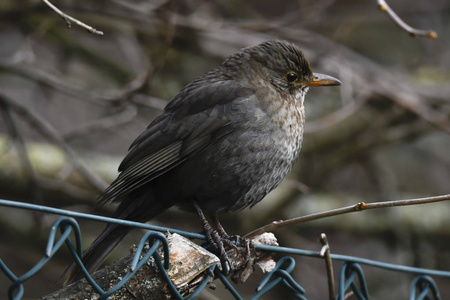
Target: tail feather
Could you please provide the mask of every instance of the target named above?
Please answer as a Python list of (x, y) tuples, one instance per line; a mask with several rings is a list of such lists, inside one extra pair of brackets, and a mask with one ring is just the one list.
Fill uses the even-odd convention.
[[(151, 188), (146, 187), (124, 196), (118, 202), (120, 203), (113, 215), (114, 218), (139, 222), (146, 222), (159, 214), (174, 204), (173, 199), (176, 197), (160, 198), (157, 201), (154, 192)], [(115, 224), (108, 224), (105, 229), (100, 235), (92, 244), (92, 245), (83, 252), (82, 261), (88, 272), (91, 273), (95, 271), (109, 254), (117, 245), (134, 227)], [(83, 272), (74, 264), (68, 270), (69, 274), (64, 286), (83, 278)]]
[[(82, 261), (85, 267), (90, 274), (95, 271), (109, 254), (117, 245), (133, 228), (128, 226), (123, 226), (115, 224), (109, 224), (96, 240), (92, 244), (92, 245), (83, 252)], [(80, 268), (74, 263), (71, 267), (67, 278), (63, 285), (70, 284), (84, 277)]]

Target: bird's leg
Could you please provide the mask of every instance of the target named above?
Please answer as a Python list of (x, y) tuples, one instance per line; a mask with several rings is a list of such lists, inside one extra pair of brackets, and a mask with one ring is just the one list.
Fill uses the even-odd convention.
[[(239, 254), (239, 250), (236, 244), (241, 243), (245, 245), (246, 252), (245, 253), (243, 266), (247, 265), (249, 259), (251, 255), (251, 250), (253, 246), (250, 240), (237, 235), (233, 236), (228, 235), (221, 224), (218, 219), (215, 215), (210, 215), (213, 226), (210, 225), (203, 212), (197, 203), (193, 201), (194, 206), (196, 210), (200, 220), (208, 242), (212, 245), (219, 250), (222, 262), (222, 266), (225, 268), (226, 263), (231, 267), (230, 261), (225, 248), (225, 245), (235, 250), (236, 256)], [(235, 242), (234, 244), (232, 241), (233, 239)]]
[[(202, 210), (201, 209), (195, 201), (193, 201), (194, 206), (198, 214), (200, 220), (208, 242), (215, 247), (220, 250), (220, 256), (230, 267), (231, 265), (229, 259), (224, 246), (224, 242), (228, 240), (220, 235), (218, 231), (211, 226), (204, 215)], [(223, 230), (223, 226), (221, 231), (226, 232)]]
[[(228, 245), (234, 248), (237, 255), (239, 251), (236, 245), (237, 243), (241, 243), (245, 245), (246, 251), (244, 258), (244, 266), (246, 265), (251, 255), (251, 248), (253, 248), (253, 246), (250, 239), (244, 238), (238, 235), (230, 236), (228, 235), (219, 221), (216, 215), (210, 215), (210, 216), (215, 228), (222, 237), (225, 238), (224, 242)], [(236, 244), (231, 243), (229, 240), (234, 239)]]
[(229, 239), (230, 237), (224, 229), (220, 222), (219, 221), (216, 215), (211, 214), (210, 217), (214, 226), (220, 235), (225, 238)]

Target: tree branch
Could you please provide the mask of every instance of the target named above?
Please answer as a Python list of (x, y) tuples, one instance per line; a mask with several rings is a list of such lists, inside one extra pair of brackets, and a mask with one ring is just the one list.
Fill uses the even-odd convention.
[(287, 226), (299, 224), (305, 222), (344, 214), (348, 213), (357, 212), (370, 209), (413, 205), (424, 204), (443, 201), (450, 200), (450, 194), (437, 196), (404, 200), (399, 200), (380, 202), (367, 203), (363, 202), (353, 205), (331, 210), (290, 219), (286, 220), (274, 221), (271, 223), (261, 227), (245, 235), (244, 238), (251, 238), (262, 233), (277, 230)]
[(103, 32), (96, 29), (72, 17), (66, 14), (60, 10), (55, 6), (47, 0), (41, 0), (59, 15), (61, 16), (66, 23), (69, 29), (70, 27), (71, 29), (71, 22), (73, 22), (77, 25), (81, 27), (86, 29), (88, 32), (102, 36)]
[(431, 39), (437, 39), (438, 37), (437, 33), (435, 31), (431, 30), (422, 30), (416, 29), (410, 26), (403, 21), (390, 7), (386, 2), (385, 0), (378, 0), (378, 6), (380, 10), (386, 13), (392, 19), (394, 23), (404, 30), (410, 35), (413, 37), (427, 37)]

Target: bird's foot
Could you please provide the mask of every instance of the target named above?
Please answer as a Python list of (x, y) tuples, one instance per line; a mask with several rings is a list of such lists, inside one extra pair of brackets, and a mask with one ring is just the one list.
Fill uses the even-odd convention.
[(246, 266), (248, 262), (251, 255), (251, 250), (255, 248), (251, 240), (240, 236), (238, 235), (234, 235), (232, 236), (228, 235), (215, 215), (211, 215), (211, 219), (214, 224), (214, 225), (221, 237), (225, 239), (225, 241), (224, 242), (235, 250), (236, 256), (240, 254), (238, 247), (236, 246), (242, 244), (245, 248), (244, 261), (242, 265), (242, 266)]
[[(209, 244), (218, 249), (221, 261), (222, 269), (225, 274), (228, 274), (229, 270), (234, 266), (245, 267), (249, 260), (253, 246), (249, 239), (238, 236), (232, 236), (228, 235), (218, 220), (216, 216), (212, 215), (211, 218), (214, 227), (209, 223), (200, 207), (194, 202), (194, 206), (197, 211), (199, 217), (207, 240)], [(244, 262), (236, 263), (236, 259), (230, 260), (229, 255), (229, 251), (230, 249), (234, 250), (234, 258), (238, 257), (241, 253), (238, 247), (239, 243), (245, 246)]]

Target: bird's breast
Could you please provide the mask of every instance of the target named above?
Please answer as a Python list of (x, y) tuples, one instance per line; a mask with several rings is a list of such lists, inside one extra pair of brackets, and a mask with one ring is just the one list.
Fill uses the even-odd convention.
[[(224, 108), (216, 107), (215, 110), (224, 110), (226, 118), (233, 129), (230, 133), (222, 137), (197, 155), (195, 159), (189, 160), (178, 169), (180, 175), (176, 181), (182, 182), (184, 192), (182, 194), (189, 198), (193, 197), (206, 213), (220, 213), (228, 211), (239, 210), (257, 203), (280, 183), (291, 169), (298, 156), (302, 142), (304, 115), (302, 105), (297, 105), (294, 101), (263, 106), (254, 98), (247, 98), (235, 101)], [(203, 178), (203, 182), (197, 182), (194, 178)]]
[(226, 163), (221, 166), (222, 174), (227, 174), (226, 178), (234, 178), (236, 182), (235, 187), (241, 187), (242, 194), (236, 200), (231, 210), (237, 210), (257, 203), (283, 180), (292, 168), (299, 154), (302, 142), (304, 123), (304, 110), (302, 101), (293, 101), (272, 102), (265, 105), (258, 105), (258, 101), (250, 101), (245, 103), (246, 107), (241, 107), (239, 120), (234, 123), (235, 131), (217, 144), (214, 151), (216, 155), (219, 154)]

